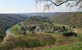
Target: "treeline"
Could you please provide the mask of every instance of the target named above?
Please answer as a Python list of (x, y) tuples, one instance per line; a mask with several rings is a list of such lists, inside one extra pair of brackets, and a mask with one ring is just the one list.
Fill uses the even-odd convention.
[(51, 20), (56, 23), (64, 24), (69, 25), (73, 27), (82, 27), (82, 12), (77, 12), (79, 13), (74, 12), (76, 13), (64, 13), (58, 14), (54, 14), (54, 16), (50, 17)]
[(19, 22), (24, 20), (25, 19), (27, 18), (25, 17), (20, 16), (22, 15), (14, 14), (0, 14), (0, 38), (4, 37), (6, 33), (5, 34), (5, 30), (12, 26), (13, 25)]

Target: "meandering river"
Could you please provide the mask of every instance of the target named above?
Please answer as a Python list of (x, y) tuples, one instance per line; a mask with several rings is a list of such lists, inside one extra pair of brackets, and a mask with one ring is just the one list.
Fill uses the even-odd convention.
[(10, 29), (7, 29), (6, 31), (6, 35), (9, 34), (11, 34)]

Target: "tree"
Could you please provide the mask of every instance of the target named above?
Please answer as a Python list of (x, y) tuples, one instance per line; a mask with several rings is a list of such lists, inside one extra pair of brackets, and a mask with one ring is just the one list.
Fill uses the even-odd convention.
[(60, 30), (61, 32), (65, 32), (67, 30), (65, 26), (62, 26)]
[[(78, 5), (78, 9), (76, 10), (82, 9), (82, 0), (35, 0), (36, 2), (36, 4), (42, 2), (44, 2), (44, 12), (47, 8), (49, 10), (53, 4), (55, 6), (60, 6), (65, 3), (66, 3), (66, 6), (73, 7), (77, 7)], [(72, 3), (71, 4), (71, 2), (72, 2)]]

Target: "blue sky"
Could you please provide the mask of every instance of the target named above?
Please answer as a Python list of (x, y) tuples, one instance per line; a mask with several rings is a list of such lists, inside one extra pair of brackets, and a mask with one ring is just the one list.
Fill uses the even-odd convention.
[(1, 8), (0, 9), (1, 13), (13, 13), (18, 12), (16, 13), (21, 13), (26, 12), (24, 13), (28, 12), (26, 13), (31, 12), (35, 12), (36, 10), (36, 6), (34, 0), (0, 0), (0, 4)]
[[(42, 5), (38, 5), (38, 8), (36, 8), (36, 5), (34, 0), (0, 0), (0, 13), (28, 13), (39, 12), (43, 12), (43, 6)], [(70, 9), (67, 9), (64, 3), (63, 5), (58, 7), (54, 6), (54, 9), (53, 9), (48, 12), (57, 12), (70, 11)], [(77, 10), (75, 9), (75, 8), (71, 10), (73, 11)]]

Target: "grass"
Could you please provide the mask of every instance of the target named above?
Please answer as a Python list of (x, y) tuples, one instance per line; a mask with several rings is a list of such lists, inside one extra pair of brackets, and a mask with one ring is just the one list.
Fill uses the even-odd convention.
[[(55, 33), (49, 33), (49, 35), (52, 35), (55, 38), (56, 41), (55, 42), (56, 44), (59, 44), (59, 43), (64, 43), (64, 42), (71, 42), (75, 44), (71, 44), (72, 45), (58, 46), (58, 47), (57, 46), (53, 48), (46, 48), (45, 50), (77, 50), (78, 48), (80, 50), (82, 49), (81, 46), (82, 46), (82, 42), (79, 42), (82, 41), (82, 34), (81, 33), (77, 33), (78, 36), (70, 36), (70, 37), (64, 37), (64, 36), (62, 36), (62, 34), (63, 32), (55, 32)], [(11, 32), (14, 33), (15, 35), (19, 35), (22, 31), (19, 30), (21, 29), (21, 26), (17, 24), (10, 29)], [(37, 43), (36, 44), (32, 44), (32, 45), (36, 45), (36, 44), (38, 45), (39, 44), (38, 41), (36, 41), (37, 38), (34, 37), (34, 36), (32, 36), (30, 34), (31, 38), (34, 38), (35, 40), (31, 39), (30, 40), (32, 40)], [(25, 44), (24, 39), (26, 38), (22, 37), (19, 38), (21, 40), (21, 42), (24, 42), (24, 44), (23, 43), (20, 44), (20, 47), (23, 44), (23, 45), (27, 45)], [(66, 26), (66, 28), (68, 28), (69, 29), (70, 27), (66, 25), (56, 24), (54, 26), (61, 26), (62, 27), (62, 26)], [(29, 35), (25, 35), (29, 37)], [(74, 42), (76, 42), (76, 44)], [(30, 44), (30, 41), (29, 44)], [(28, 44), (28, 43), (26, 42)], [(44, 35), (43, 35), (44, 36)], [(46, 35), (45, 35), (46, 36)], [(36, 37), (37, 37), (37, 36)], [(28, 40), (28, 39), (27, 39)], [(29, 47), (29, 46), (28, 46)]]
[(71, 27), (70, 26), (62, 24), (54, 23), (53, 22), (54, 26), (61, 26), (59, 27), (65, 26), (67, 28)]
[(76, 34), (79, 36), (74, 36), (66, 37), (62, 36), (62, 35), (61, 31), (60, 33), (51, 33), (52, 37), (53, 35), (56, 40), (56, 43), (68, 42), (66, 41), (71, 42), (75, 42), (82, 41), (82, 34), (78, 34), (80, 33)]
[[(21, 25), (18, 24), (14, 25), (14, 26), (10, 28), (10, 32), (11, 32), (17, 35), (20, 34), (24, 33), (23, 32), (22, 30), (21, 32)], [(69, 26), (61, 24), (53, 23), (55, 27), (59, 26), (60, 27), (65, 26), (66, 27), (69, 32), (69, 29), (70, 31)], [(57, 32), (61, 34), (63, 32)]]
[(63, 42), (67, 41), (68, 42), (74, 41), (72, 44), (64, 45), (63, 46), (59, 45), (60, 46), (55, 46), (52, 48), (47, 48), (44, 50), (82, 50), (82, 34), (81, 33), (77, 33), (78, 36), (77, 37), (73, 36), (69, 37), (62, 37), (60, 34), (62, 33), (56, 33), (55, 35), (51, 34), (56, 38), (56, 45), (57, 43), (61, 43), (65, 44)]
[(10, 50), (17, 47), (22, 47), (20, 48), (24, 47), (28, 48), (39, 47), (43, 47), (43, 46), (55, 44), (55, 40), (56, 41), (54, 37), (51, 35), (44, 33), (40, 33), (42, 34), (30, 34), (26, 36), (22, 35), (16, 35), (16, 36), (12, 34), (10, 34), (6, 35), (2, 42), (0, 46), (0, 50)]
[(69, 44), (71, 45), (60, 46), (52, 48), (47, 48), (44, 50), (82, 50), (82, 42), (76, 42), (78, 43)]
[[(50, 34), (55, 37), (53, 38), (56, 38), (56, 42), (58, 43), (68, 41), (80, 41), (80, 37), (74, 37), (76, 36), (68, 37), (63, 37), (62, 34), (64, 32), (59, 32), (55, 33), (48, 33)], [(23, 31), (19, 30), (21, 29), (21, 26), (17, 24), (11, 28), (10, 31), (15, 34), (16, 34), (16, 35), (21, 33)], [(78, 33), (78, 36), (81, 36), (81, 34), (79, 35)]]
[[(55, 33), (48, 33), (53, 36), (54, 36), (55, 40), (56, 38), (56, 43), (60, 43), (68, 41), (70, 42), (71, 41), (76, 42), (77, 41), (81, 41), (82, 40), (81, 37), (82, 39), (82, 34), (78, 33), (77, 35), (79, 36), (74, 36), (66, 37), (62, 36), (63, 32), (57, 32)], [(21, 28), (22, 27), (18, 24), (17, 24), (11, 28), (10, 31), (15, 34), (17, 34), (15, 35), (21, 34), (22, 31), (20, 30)], [(59, 24), (55, 24), (55, 25), (62, 26), (64, 25)]]
[(54, 27), (58, 27), (62, 28), (60, 27), (65, 26), (65, 27), (69, 33), (72, 29), (70, 26), (62, 24), (57, 23), (53, 23)]
[(21, 30), (21, 26), (18, 24), (14, 25), (14, 26), (10, 28), (10, 32), (14, 33), (16, 35), (22, 32)]

